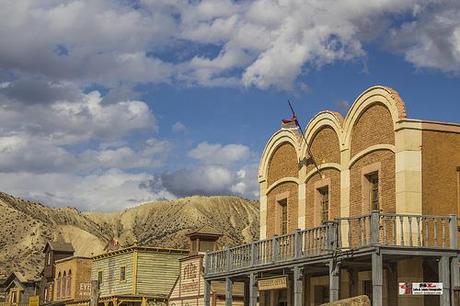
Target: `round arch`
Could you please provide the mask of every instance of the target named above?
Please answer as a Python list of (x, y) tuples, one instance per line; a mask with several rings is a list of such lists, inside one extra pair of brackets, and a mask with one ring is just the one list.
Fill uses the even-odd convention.
[(282, 129), (272, 135), (272, 136), (266, 145), (264, 149), (260, 160), (258, 173), (259, 183), (263, 182), (267, 180), (269, 163), (272, 156), (278, 147), (283, 144), (287, 143), (291, 144), (294, 148), (296, 152), (297, 161), (299, 158), (299, 137), (302, 137), (296, 130), (286, 129)]
[(405, 105), (398, 92), (390, 88), (382, 86), (374, 86), (363, 92), (355, 101), (352, 105), (345, 119), (343, 126), (343, 141), (345, 148), (350, 149), (351, 143), (351, 136), (353, 127), (362, 114), (370, 107), (377, 104), (384, 105), (390, 113), (395, 128), (397, 122), (402, 119), (406, 118), (406, 112)]
[(300, 151), (300, 156), (302, 157), (306, 156), (307, 150), (307, 143), (310, 145), (311, 141), (314, 137), (320, 130), (326, 126), (332, 128), (335, 132), (337, 136), (339, 142), (340, 150), (343, 144), (343, 133), (342, 124), (344, 119), (339, 113), (328, 111), (324, 111), (317, 114), (311, 119), (306, 128), (305, 133), (306, 144), (303, 140)]

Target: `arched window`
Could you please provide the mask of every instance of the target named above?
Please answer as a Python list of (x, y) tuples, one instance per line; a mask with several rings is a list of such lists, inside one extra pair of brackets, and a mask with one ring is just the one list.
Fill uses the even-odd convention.
[(59, 272), (58, 275), (57, 282), (57, 286), (56, 290), (57, 294), (57, 298), (59, 299), (61, 294), (61, 272)]
[(67, 279), (66, 271), (64, 271), (63, 274), (62, 280), (62, 284), (61, 293), (62, 297), (65, 297), (66, 295)]
[(70, 297), (71, 293), (71, 280), (72, 274), (71, 276), (71, 271), (69, 268), (67, 283), (67, 297)]

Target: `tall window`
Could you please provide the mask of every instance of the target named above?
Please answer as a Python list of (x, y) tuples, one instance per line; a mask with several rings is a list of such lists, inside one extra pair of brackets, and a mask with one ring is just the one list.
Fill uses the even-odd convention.
[(366, 176), (369, 183), (369, 195), (370, 207), (371, 211), (378, 210), (379, 210), (379, 181), (378, 172), (374, 172)]
[(125, 281), (126, 279), (126, 268), (127, 267), (123, 266), (121, 267), (120, 268), (120, 281)]
[(47, 255), (47, 264), (48, 266), (51, 265), (51, 253), (50, 251)]
[(329, 189), (327, 186), (318, 189), (320, 206), (321, 214), (321, 222), (323, 223), (329, 220)]
[(69, 270), (68, 274), (67, 285), (67, 289), (66, 293), (69, 298), (71, 294), (71, 279), (72, 275), (71, 274), (71, 270)]
[(66, 294), (67, 280), (66, 271), (64, 271), (63, 274), (61, 286), (62, 286), (61, 291), (61, 296), (64, 297), (66, 296)]
[(57, 293), (57, 297), (59, 300), (61, 293), (61, 272), (59, 272), (58, 275), (57, 283), (57, 287), (56, 291)]
[(284, 199), (278, 202), (278, 203), (280, 206), (280, 212), (281, 212), (280, 216), (281, 234), (282, 235), (287, 234), (288, 230), (288, 220), (287, 203), (287, 199)]
[(98, 273), (98, 288), (100, 288), (102, 284), (103, 277), (103, 273), (104, 272), (100, 271)]

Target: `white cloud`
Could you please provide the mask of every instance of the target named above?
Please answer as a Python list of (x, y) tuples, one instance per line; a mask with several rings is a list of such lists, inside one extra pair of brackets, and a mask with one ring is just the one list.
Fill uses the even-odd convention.
[(406, 60), (421, 68), (433, 68), (456, 73), (460, 72), (460, 3), (457, 1), (442, 1), (430, 6), (418, 6), (414, 13), (416, 19), (404, 23), (398, 28), (393, 30), (387, 41), (388, 48), (392, 50), (397, 50), (405, 55)]
[[(81, 84), (96, 83), (111, 87), (127, 83), (169, 83), (180, 82), (203, 86), (255, 86), (261, 88), (273, 87), (291, 89), (302, 74), (326, 64), (365, 56), (364, 42), (372, 40), (382, 43), (402, 17), (404, 25), (395, 31), (392, 38), (405, 37), (399, 47), (408, 60), (419, 66), (434, 67), (449, 71), (458, 69), (459, 57), (459, 1), (413, 0), (389, 0), (373, 1), (361, 0), (325, 1), (273, 0), (235, 1), (226, 0), (180, 1), (163, 1), (141, 0), (134, 6), (130, 1), (88, 0), (84, 1), (70, 0), (64, 2), (24, 0), (4, 2), (0, 14), (0, 64), (0, 69), (28, 75), (39, 75), (53, 81), (60, 80), (72, 81)], [(410, 15), (411, 23), (404, 23), (404, 16)]]
[(175, 133), (182, 134), (186, 134), (188, 131), (189, 129), (181, 122), (179, 121), (172, 125), (172, 131)]
[(202, 142), (189, 152), (188, 155), (193, 158), (198, 160), (206, 164), (222, 164), (224, 165), (234, 163), (249, 158), (251, 154), (250, 150), (247, 146), (239, 144), (229, 144), (225, 145), (219, 144), (210, 144), (206, 142)]
[(172, 199), (175, 196), (165, 190), (159, 190), (155, 191), (142, 187), (145, 182), (153, 179), (152, 175), (144, 173), (134, 174), (127, 173), (116, 169), (111, 169), (101, 173), (82, 176), (71, 174), (60, 173), (32, 174), (27, 172), (5, 173), (0, 172), (0, 184), (1, 188), (15, 195), (42, 201), (52, 205), (61, 206), (69, 205), (77, 207), (84, 210), (100, 210), (104, 211), (119, 210), (144, 202), (162, 198)]
[(127, 135), (137, 130), (150, 130), (154, 134), (157, 130), (157, 122), (148, 105), (141, 101), (120, 101), (109, 104), (102, 104), (103, 97), (97, 90), (86, 94), (80, 93), (80, 100), (71, 102), (67, 101), (60, 101), (50, 104), (37, 104), (17, 106), (12, 100), (0, 97), (0, 119), (2, 126), (0, 130), (3, 134), (14, 133), (23, 133), (46, 138), (55, 143), (66, 144), (78, 143), (91, 140), (101, 140), (110, 141)]

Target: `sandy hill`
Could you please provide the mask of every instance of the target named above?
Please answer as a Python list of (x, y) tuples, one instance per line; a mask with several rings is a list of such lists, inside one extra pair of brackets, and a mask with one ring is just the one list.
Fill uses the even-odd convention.
[(20, 199), (4, 193), (0, 193), (0, 279), (5, 277), (11, 271), (19, 271), (29, 278), (36, 277), (41, 270), (44, 260), (42, 250), (47, 240), (52, 240), (61, 237), (73, 244), (78, 255), (89, 256), (101, 253), (109, 241), (118, 240), (122, 246), (132, 245), (136, 239), (140, 245), (182, 248), (188, 248), (188, 241), (185, 234), (191, 230), (197, 230), (206, 224), (225, 234), (219, 244), (235, 245), (253, 240), (258, 237), (259, 215), (258, 202), (243, 199), (238, 197), (226, 196), (203, 197), (199, 196), (189, 197), (176, 200), (147, 203), (122, 211), (109, 213), (81, 212), (73, 208), (51, 208), (39, 203)]

